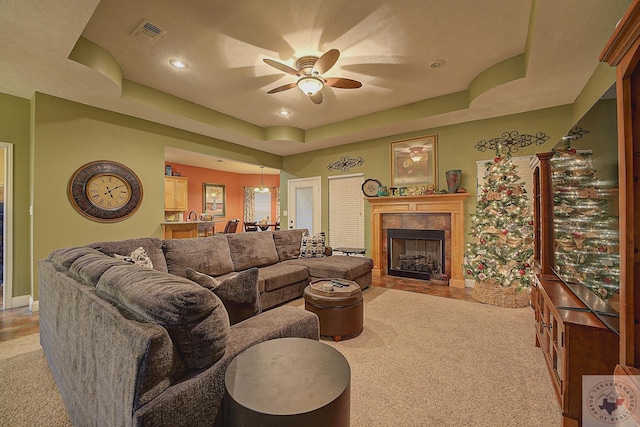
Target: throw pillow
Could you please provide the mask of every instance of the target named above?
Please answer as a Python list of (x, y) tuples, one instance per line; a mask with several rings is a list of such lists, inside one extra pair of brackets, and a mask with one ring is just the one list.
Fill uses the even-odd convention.
[(213, 277), (203, 273), (198, 272), (191, 268), (186, 268), (186, 278), (193, 281), (197, 283), (203, 287), (208, 289), (212, 291), (216, 289), (221, 283), (220, 281)]
[(258, 286), (258, 279), (259, 269), (254, 267), (240, 272), (232, 276), (221, 281), (217, 279), (198, 272), (190, 268), (186, 269), (186, 277), (191, 280), (212, 291), (223, 303), (228, 313), (230, 324), (232, 325), (254, 316), (261, 312), (261, 301)]
[(146, 252), (143, 247), (139, 247), (132, 252), (128, 255), (113, 254), (114, 258), (122, 260), (146, 268), (153, 269), (153, 264), (151, 260)]
[(317, 233), (312, 238), (306, 231), (302, 236), (300, 252), (299, 258), (316, 258), (325, 257), (325, 244), (326, 238), (324, 232)]

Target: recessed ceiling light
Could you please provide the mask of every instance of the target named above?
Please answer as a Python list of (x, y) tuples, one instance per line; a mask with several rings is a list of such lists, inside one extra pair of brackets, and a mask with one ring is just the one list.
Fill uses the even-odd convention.
[(278, 113), (283, 116), (287, 116), (291, 114), (291, 112), (287, 110), (280, 110)]
[(445, 62), (444, 60), (434, 60), (430, 65), (431, 68), (437, 68), (442, 66), (446, 63)]
[(187, 63), (177, 59), (172, 59), (168, 62), (174, 67), (180, 69), (185, 69), (189, 67), (189, 66)]

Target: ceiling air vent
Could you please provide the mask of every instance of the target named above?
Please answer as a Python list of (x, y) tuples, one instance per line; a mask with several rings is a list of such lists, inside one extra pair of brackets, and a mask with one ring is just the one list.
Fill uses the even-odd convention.
[(156, 41), (164, 35), (166, 31), (146, 20), (143, 20), (135, 30), (130, 34), (141, 40), (152, 43)]

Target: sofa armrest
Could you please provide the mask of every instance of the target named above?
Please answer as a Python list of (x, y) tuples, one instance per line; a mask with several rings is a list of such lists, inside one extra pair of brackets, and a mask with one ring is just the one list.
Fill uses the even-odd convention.
[[(315, 314), (299, 308), (288, 306), (280, 306), (233, 325), (230, 329), (230, 335), (225, 354), (219, 361), (199, 374), (179, 382), (171, 387), (157, 399), (134, 413), (134, 425), (170, 425), (177, 427), (190, 427), (194, 425), (224, 426), (224, 406), (223, 399), (225, 390), (224, 379), (227, 366), (241, 352), (254, 345), (271, 339), (293, 337), (319, 340), (319, 321)], [(178, 417), (179, 414), (199, 414), (197, 420), (189, 416)]]

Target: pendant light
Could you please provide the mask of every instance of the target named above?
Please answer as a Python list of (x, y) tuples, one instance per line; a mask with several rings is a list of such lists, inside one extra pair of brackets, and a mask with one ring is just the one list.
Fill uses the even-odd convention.
[(263, 172), (264, 168), (265, 167), (261, 166), (261, 184), (259, 187), (255, 187), (254, 190), (254, 192), (259, 193), (268, 193), (270, 192), (269, 188), (264, 185), (264, 174)]

